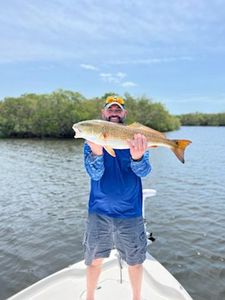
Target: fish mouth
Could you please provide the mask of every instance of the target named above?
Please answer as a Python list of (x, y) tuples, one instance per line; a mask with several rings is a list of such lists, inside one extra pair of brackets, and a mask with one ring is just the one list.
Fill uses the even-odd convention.
[(73, 127), (74, 133), (74, 138), (79, 138), (81, 133), (81, 132), (77, 127)]

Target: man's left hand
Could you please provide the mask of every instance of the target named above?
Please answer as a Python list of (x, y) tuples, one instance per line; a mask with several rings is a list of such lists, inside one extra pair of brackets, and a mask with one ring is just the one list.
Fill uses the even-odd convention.
[(147, 141), (145, 136), (141, 134), (135, 134), (133, 140), (128, 140), (128, 143), (130, 147), (130, 151), (132, 159), (134, 160), (138, 160), (142, 158), (144, 154), (147, 149)]

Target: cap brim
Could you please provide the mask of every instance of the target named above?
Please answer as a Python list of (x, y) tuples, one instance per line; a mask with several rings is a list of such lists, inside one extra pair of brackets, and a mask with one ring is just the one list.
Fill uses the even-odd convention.
[(113, 102), (106, 104), (104, 108), (107, 109), (111, 107), (112, 105), (116, 105), (119, 106), (123, 111), (125, 109), (124, 106), (117, 102)]

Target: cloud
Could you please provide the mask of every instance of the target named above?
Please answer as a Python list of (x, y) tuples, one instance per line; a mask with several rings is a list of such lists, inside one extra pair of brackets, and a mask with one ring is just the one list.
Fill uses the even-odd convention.
[(126, 87), (133, 87), (137, 86), (137, 84), (131, 81), (123, 81), (126, 76), (127, 78), (127, 74), (122, 72), (118, 72), (114, 74), (110, 73), (101, 73), (100, 76), (104, 81), (109, 83), (118, 84), (119, 86)]
[(80, 67), (86, 69), (86, 70), (90, 70), (97, 71), (98, 69), (98, 68), (92, 65), (86, 64), (80, 64)]
[(121, 82), (121, 86), (126, 87), (133, 87), (137, 86), (137, 84), (133, 82), (129, 81), (127, 81), (122, 83)]
[(100, 73), (100, 77), (105, 81), (110, 83), (114, 83), (118, 84), (122, 82), (121, 81), (127, 76), (125, 73), (121, 72), (117, 72), (116, 74), (108, 73)]
[[(127, 81), (123, 82), (124, 78), (128, 75), (126, 73), (122, 72), (118, 72), (114, 74), (110, 73), (100, 73), (99, 75), (103, 81), (107, 82), (108, 83), (117, 84), (123, 87), (133, 87), (138, 85), (134, 83), (135, 82)], [(91, 70), (96, 71), (98, 70), (98, 68), (92, 65), (86, 64), (80, 64), (81, 68), (83, 68), (87, 70)]]
[[(168, 55), (174, 56), (174, 60), (179, 55), (184, 56), (188, 53), (194, 56), (207, 52), (211, 53), (217, 51), (223, 54), (225, 46), (223, 35), (225, 29), (224, 20), (225, 3), (220, 0), (209, 1), (201, 0), (175, 0), (171, 2), (163, 0), (155, 1), (146, 1), (142, 0), (134, 2), (117, 0), (113, 1), (84, 1), (78, 0), (75, 5), (72, 0), (38, 1), (12, 0), (14, 1), (3, 1), (1, 6), (0, 25), (0, 53), (1, 61), (31, 61), (72, 59), (81, 61), (88, 57), (102, 63), (108, 60), (117, 60), (121, 59), (121, 63), (145, 63), (154, 63), (174, 61)], [(137, 58), (150, 56), (149, 60), (140, 60)], [(164, 58), (153, 58), (157, 55)]]
[(126, 60), (117, 60), (109, 62), (108, 63), (108, 64), (117, 65), (127, 65), (125, 64), (131, 65), (135, 65), (144, 64), (148, 65), (149, 64), (170, 63), (180, 61), (193, 61), (194, 59), (190, 56), (183, 56), (179, 57), (170, 57), (146, 58), (142, 59)]
[(114, 81), (115, 79), (111, 73), (101, 73), (99, 74), (102, 79), (107, 82), (111, 82), (110, 83)]
[(119, 72), (115, 75), (119, 78), (122, 79), (124, 79), (127, 75), (125, 73)]

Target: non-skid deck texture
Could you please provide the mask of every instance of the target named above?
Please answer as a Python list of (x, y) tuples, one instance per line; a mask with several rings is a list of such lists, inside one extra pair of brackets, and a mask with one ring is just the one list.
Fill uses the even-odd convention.
[[(8, 300), (86, 300), (86, 269), (84, 262), (80, 262), (50, 276), (34, 285), (11, 298)], [(182, 287), (172, 276), (169, 272), (160, 265), (157, 261), (150, 257), (144, 264), (144, 269), (142, 291), (142, 300), (191, 300), (191, 298)], [(113, 300), (117, 299), (122, 300), (132, 300), (131, 286), (130, 286), (127, 266), (124, 264), (122, 271), (122, 284), (120, 281), (120, 273), (121, 274), (118, 261), (115, 254), (108, 259), (107, 259), (103, 267), (96, 292), (95, 300)]]

